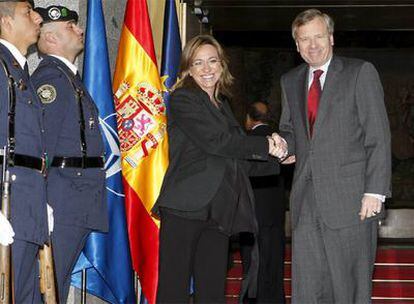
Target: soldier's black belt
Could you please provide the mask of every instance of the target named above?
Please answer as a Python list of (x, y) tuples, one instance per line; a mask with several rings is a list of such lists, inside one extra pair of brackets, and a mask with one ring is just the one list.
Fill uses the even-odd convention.
[(51, 165), (52, 167), (69, 168), (103, 168), (104, 166), (104, 162), (103, 157), (88, 157), (84, 158), (80, 157), (54, 157), (54, 158)]
[[(10, 162), (9, 166), (16, 166), (23, 167), (36, 170), (43, 174), (45, 173), (47, 168), (45, 159), (26, 155), (18, 154), (14, 154), (13, 161)], [(3, 161), (3, 155), (0, 155), (0, 163), (4, 162)]]

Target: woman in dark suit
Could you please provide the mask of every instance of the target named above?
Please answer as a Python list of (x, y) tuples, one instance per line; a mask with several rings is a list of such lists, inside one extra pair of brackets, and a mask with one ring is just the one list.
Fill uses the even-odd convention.
[[(254, 203), (248, 175), (252, 173), (273, 174), (279, 170), (277, 161), (269, 162), (269, 154), (277, 155), (279, 151), (272, 139), (259, 136), (246, 136), (233, 115), (227, 100), (233, 79), (229, 71), (223, 49), (212, 36), (197, 36), (187, 43), (182, 54), (179, 76), (179, 80), (170, 99), (168, 115), (169, 151), (169, 166), (164, 179), (160, 195), (152, 211), (161, 218), (159, 257), (159, 277), (157, 299), (157, 303), (189, 303), (190, 278), (193, 277), (195, 290), (194, 299), (195, 303), (224, 303), (229, 236), (240, 231), (257, 232), (257, 225), (254, 214)], [(262, 161), (251, 164), (247, 160)]]

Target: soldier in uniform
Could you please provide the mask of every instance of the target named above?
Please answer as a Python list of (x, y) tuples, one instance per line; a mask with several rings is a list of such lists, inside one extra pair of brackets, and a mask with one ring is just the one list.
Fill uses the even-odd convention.
[(9, 222), (1, 213), (0, 238), (2, 245), (12, 244), (11, 250), (13, 270), (15, 303), (37, 303), (41, 302), (39, 286), (37, 261), (36, 256), (39, 249), (45, 242), (48, 236), (45, 180), (44, 176), (45, 168), (45, 159), (43, 143), (42, 106), (38, 99), (28, 73), (26, 55), (29, 47), (37, 41), (39, 35), (42, 19), (38, 13), (33, 10), (31, 1), (8, 1), (0, 0), (0, 130), (0, 167), (2, 168), (6, 157), (11, 184), (10, 191), (11, 218)]
[(49, 204), (53, 207), (55, 223), (52, 238), (59, 302), (65, 303), (69, 290), (71, 273), (89, 233), (94, 230), (101, 231), (107, 231), (108, 227), (105, 182), (104, 159), (103, 160), (104, 146), (99, 126), (98, 110), (83, 84), (80, 78), (74, 62), (76, 58), (83, 50), (83, 31), (77, 26), (78, 16), (76, 12), (61, 6), (50, 6), (46, 8), (36, 8), (43, 20), (38, 46), (39, 51), (44, 54), (43, 59), (34, 73), (32, 78), (39, 97), (44, 106), (45, 132), (45, 141), (50, 161), (47, 190)]

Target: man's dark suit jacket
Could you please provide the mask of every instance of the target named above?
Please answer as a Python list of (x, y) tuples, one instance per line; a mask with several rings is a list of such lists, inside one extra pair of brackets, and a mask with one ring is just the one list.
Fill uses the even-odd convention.
[[(255, 176), (250, 178), (256, 202), (256, 216), (260, 227), (261, 226), (269, 226), (276, 225), (283, 226), (285, 215), (285, 204), (286, 202), (284, 194), (284, 184), (283, 177), (280, 175), (275, 173), (274, 175), (264, 176)], [(259, 125), (247, 134), (254, 136), (267, 136), (273, 133), (271, 128), (267, 125)]]
[[(247, 300), (248, 303), (284, 303), (284, 260), (285, 238), (284, 230), (286, 201), (284, 193), (284, 180), (282, 175), (276, 174), (265, 176), (258, 176), (250, 177), (250, 181), (253, 189), (255, 199), (256, 217), (260, 231), (255, 242), (252, 234), (248, 233), (240, 233), (240, 238), (241, 254), (244, 272), (249, 268), (251, 256), (252, 243), (257, 242), (259, 247), (259, 271), (257, 281), (258, 286), (256, 298)], [(260, 125), (247, 133), (251, 136), (267, 136), (273, 133), (272, 129), (267, 125)]]

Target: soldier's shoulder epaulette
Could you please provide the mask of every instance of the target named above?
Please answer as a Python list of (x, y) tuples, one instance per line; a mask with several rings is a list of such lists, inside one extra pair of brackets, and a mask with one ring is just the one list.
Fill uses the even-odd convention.
[(64, 77), (63, 72), (51, 63), (45, 63), (41, 62), (34, 72), (32, 76), (32, 80), (38, 81), (41, 80), (47, 80), (54, 79), (58, 80), (59, 78)]
[(2, 72), (2, 74), (12, 73), (13, 69), (21, 69), (21, 68), (18, 62), (14, 59), (11, 61), (9, 57), (1, 51), (0, 52), (0, 72)]

